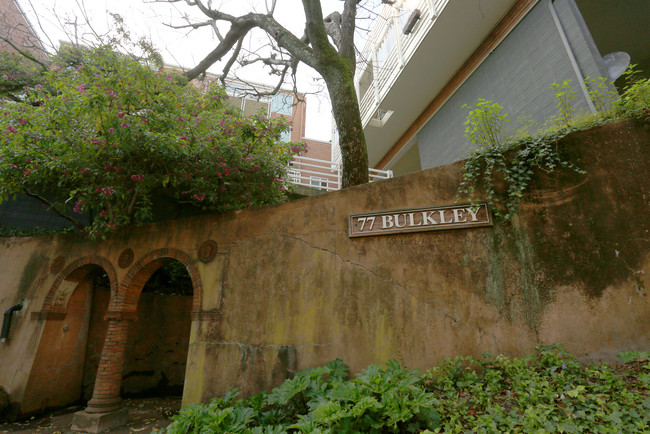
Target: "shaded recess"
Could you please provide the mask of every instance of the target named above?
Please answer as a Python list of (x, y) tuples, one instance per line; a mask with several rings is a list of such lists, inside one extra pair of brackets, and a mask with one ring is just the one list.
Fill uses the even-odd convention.
[(137, 320), (132, 324), (127, 345), (121, 396), (182, 396), (188, 350), (194, 292), (191, 278), (184, 265), (176, 260), (169, 259), (147, 280), (139, 296), (137, 308)]

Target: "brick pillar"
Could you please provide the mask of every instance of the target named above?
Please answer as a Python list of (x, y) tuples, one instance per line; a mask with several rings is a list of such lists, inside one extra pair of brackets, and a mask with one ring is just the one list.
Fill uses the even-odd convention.
[(93, 394), (85, 411), (89, 413), (107, 413), (121, 408), (120, 390), (124, 366), (124, 361), (130, 323), (136, 319), (136, 312), (114, 311), (108, 311), (104, 319), (109, 322), (108, 328), (96, 377)]

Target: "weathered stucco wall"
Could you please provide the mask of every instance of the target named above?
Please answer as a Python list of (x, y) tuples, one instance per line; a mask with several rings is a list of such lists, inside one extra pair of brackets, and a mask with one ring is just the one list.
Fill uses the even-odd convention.
[[(650, 207), (650, 129), (647, 123), (629, 121), (571, 135), (559, 144), (569, 157), (587, 170), (587, 175), (564, 172), (539, 176), (513, 222), (496, 221), (494, 227), (358, 238), (348, 238), (348, 216), (352, 213), (454, 204), (462, 166), (456, 164), (273, 207), (148, 225), (105, 241), (88, 241), (74, 235), (26, 239), (0, 239), (0, 310), (20, 301), (27, 305), (14, 319), (11, 340), (0, 345), (0, 384), (19, 402), (29, 399), (29, 379), (43, 363), (36, 355), (45, 333), (53, 334), (75, 318), (70, 313), (59, 319), (48, 311), (66, 311), (67, 298), (85, 276), (79, 271), (101, 265), (111, 278), (111, 310), (133, 309), (133, 299), (160, 260), (171, 257), (185, 263), (194, 283), (192, 322), (184, 394), (184, 402), (206, 400), (236, 386), (246, 394), (275, 386), (293, 372), (342, 357), (354, 371), (398, 357), (410, 367), (427, 368), (445, 356), (480, 354), (487, 351), (512, 355), (529, 352), (536, 343), (564, 342), (569, 350), (586, 358), (613, 358), (618, 351), (650, 348), (650, 307), (647, 294), (650, 266)], [(207, 240), (217, 241), (216, 257), (199, 260), (199, 247)], [(133, 262), (117, 260), (128, 247), (133, 250)], [(64, 256), (64, 264), (53, 267), (54, 258)]]

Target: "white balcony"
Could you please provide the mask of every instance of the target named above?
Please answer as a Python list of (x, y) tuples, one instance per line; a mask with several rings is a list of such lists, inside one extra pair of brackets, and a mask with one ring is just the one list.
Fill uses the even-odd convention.
[[(341, 189), (342, 168), (340, 164), (329, 161), (302, 156), (295, 156), (293, 161), (289, 165), (289, 169), (287, 174), (289, 183), (305, 186), (326, 191), (333, 191)], [(371, 168), (369, 171), (370, 182), (382, 179), (392, 178), (394, 173), (390, 170), (380, 170)]]
[[(367, 65), (358, 68), (356, 81), (359, 87), (358, 92), (360, 99), (360, 110), (364, 127), (378, 118), (377, 114), (382, 101), (397, 79), (401, 71), (410, 60), (418, 47), (433, 25), (438, 14), (445, 6), (448, 0), (400, 0), (391, 5), (385, 5), (371, 28), (370, 34), (362, 52), (362, 58), (368, 59)], [(415, 24), (409, 34), (404, 34), (403, 30), (411, 16), (417, 9), (420, 18), (414, 20)]]
[[(364, 47), (360, 54), (355, 79), (362, 121), (368, 147), (369, 165), (376, 166), (392, 147), (409, 128), (420, 128), (423, 120), (414, 121), (432, 104), (434, 108), (446, 98), (447, 94), (439, 94), (494, 27), (517, 0), (493, 0), (477, 2), (473, 0), (398, 0), (392, 5), (384, 5), (378, 17), (374, 20)], [(410, 33), (404, 35), (404, 27), (416, 8), (420, 15)]]

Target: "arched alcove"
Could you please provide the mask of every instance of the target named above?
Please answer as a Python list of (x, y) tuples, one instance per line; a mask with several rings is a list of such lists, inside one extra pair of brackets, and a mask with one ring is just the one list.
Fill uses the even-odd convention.
[(129, 328), (128, 339), (126, 343), (121, 391), (121, 395), (166, 394), (182, 394), (189, 343), (192, 314), (200, 310), (202, 289), (198, 272), (191, 257), (185, 253), (175, 249), (167, 248), (154, 251), (144, 256), (132, 265), (110, 306), (109, 311), (130, 312), (135, 313), (136, 320)]
[(121, 392), (122, 396), (182, 396), (188, 351), (194, 293), (191, 278), (184, 265), (177, 260), (166, 259), (144, 284), (137, 301), (137, 319), (130, 327), (125, 355)]
[[(41, 310), (34, 315), (37, 320), (44, 321), (42, 333), (21, 404), (21, 413), (29, 413), (67, 405), (84, 400), (83, 385), (87, 369), (85, 365), (93, 307), (97, 311), (94, 283), (100, 276), (104, 276), (105, 284), (103, 311), (108, 306), (111, 293), (116, 294), (117, 283), (114, 269), (109, 261), (101, 257), (89, 256), (74, 261), (59, 273), (47, 295)], [(92, 341), (97, 345), (102, 346), (104, 337), (101, 336)]]

